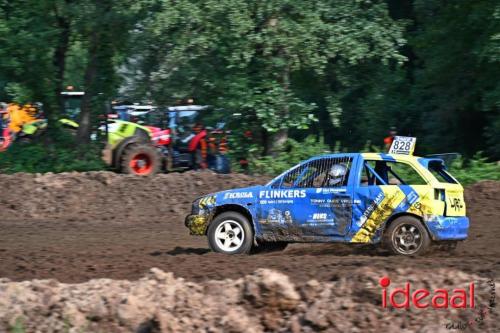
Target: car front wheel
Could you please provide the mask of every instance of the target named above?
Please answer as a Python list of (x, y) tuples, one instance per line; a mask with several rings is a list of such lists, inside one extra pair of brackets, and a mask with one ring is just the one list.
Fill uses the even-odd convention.
[(216, 252), (227, 254), (249, 254), (252, 248), (253, 242), (253, 230), (247, 218), (241, 214), (234, 212), (225, 212), (216, 217), (210, 225), (208, 231), (208, 239), (210, 248)]

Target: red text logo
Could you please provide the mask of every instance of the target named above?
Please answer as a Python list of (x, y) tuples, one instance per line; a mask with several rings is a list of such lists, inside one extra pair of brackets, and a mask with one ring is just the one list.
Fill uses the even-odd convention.
[(412, 290), (410, 282), (406, 283), (403, 288), (394, 288), (388, 291), (391, 281), (388, 277), (382, 277), (379, 281), (382, 291), (382, 307), (387, 308), (388, 304), (394, 308), (403, 308), (408, 309), (412, 306), (421, 309), (429, 307), (446, 309), (450, 307), (453, 308), (475, 308), (474, 293), (474, 284), (472, 281), (468, 286), (468, 288), (460, 289), (457, 288), (452, 290), (442, 289), (436, 289), (432, 291), (424, 288)]

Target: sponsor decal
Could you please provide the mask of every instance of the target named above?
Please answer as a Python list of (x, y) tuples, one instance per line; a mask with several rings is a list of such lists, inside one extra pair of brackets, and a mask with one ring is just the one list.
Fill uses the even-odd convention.
[(306, 196), (306, 191), (304, 190), (267, 190), (263, 191), (260, 191), (259, 196), (260, 199), (278, 199), (297, 198), (305, 198)]
[[(383, 199), (374, 209), (370, 215), (366, 218), (365, 222), (351, 240), (351, 242), (358, 243), (369, 243), (378, 229), (387, 219), (406, 196), (398, 187), (394, 188), (382, 188), (383, 193), (384, 191)], [(375, 199), (376, 202), (379, 197), (378, 195)]]
[(333, 218), (329, 218), (327, 213), (313, 213), (311, 218), (306, 221), (311, 225), (319, 224), (324, 223), (333, 223), (334, 221), (334, 219)]
[(357, 225), (360, 226), (364, 225), (371, 213), (378, 207), (380, 203), (384, 198), (384, 194), (385, 193), (381, 192), (375, 198), (366, 209), (363, 213), (359, 220), (357, 221)]
[(397, 209), (406, 211), (412, 206), (418, 209), (417, 207), (420, 207), (421, 203), (417, 202), (419, 199), (419, 195), (413, 190), (407, 194), (405, 199), (401, 202), (397, 208)]
[(274, 205), (279, 204), (292, 204), (295, 202), (291, 199), (281, 199), (279, 200), (260, 200), (260, 202), (259, 203), (263, 205), (270, 204)]
[(268, 214), (266, 221), (266, 223), (290, 224), (294, 223), (293, 222), (292, 217), (290, 211), (286, 210), (284, 213), (280, 210), (276, 209), (271, 209)]
[(313, 215), (313, 219), (316, 220), (320, 220), (325, 219), (327, 218), (327, 214), (325, 213), (314, 213)]
[(333, 208), (338, 207), (343, 208), (352, 206), (351, 205), (351, 199), (344, 199), (333, 198), (329, 199), (311, 199), (310, 201), (311, 205), (320, 206), (318, 207), (325, 208)]
[(251, 192), (228, 192), (224, 194), (224, 199), (238, 199), (249, 198), (253, 198), (253, 193)]
[(461, 202), (460, 198), (450, 198), (451, 206), (455, 211), (459, 211), (464, 207), (462, 203)]
[(337, 193), (342, 192), (340, 193), (346, 192), (346, 189), (344, 188), (317, 188), (316, 191), (316, 193), (329, 194), (333, 193)]

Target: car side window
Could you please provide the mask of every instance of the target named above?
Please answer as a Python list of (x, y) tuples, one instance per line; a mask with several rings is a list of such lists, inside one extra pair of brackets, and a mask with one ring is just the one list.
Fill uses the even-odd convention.
[(324, 158), (312, 161), (302, 166), (291, 171), (283, 177), (281, 188), (290, 188), (292, 187), (303, 188), (340, 187), (347, 186), (350, 170), (352, 165), (352, 158)]
[(386, 185), (426, 185), (427, 183), (411, 165), (402, 162), (382, 161), (376, 161), (366, 160), (362, 171), (361, 182), (360, 181), (361, 186)]
[(295, 182), (308, 167), (308, 163), (307, 165), (303, 165), (289, 172), (284, 176), (280, 187), (283, 188), (288, 188), (293, 187)]

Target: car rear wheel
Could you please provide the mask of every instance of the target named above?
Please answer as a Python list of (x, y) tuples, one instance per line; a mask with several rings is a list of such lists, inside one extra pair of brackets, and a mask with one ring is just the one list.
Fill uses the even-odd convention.
[(148, 176), (156, 174), (160, 170), (161, 164), (161, 159), (155, 147), (148, 144), (131, 144), (124, 152), (121, 165), (121, 169), (123, 173), (144, 176)]
[(247, 218), (236, 212), (225, 212), (216, 217), (209, 227), (207, 235), (210, 248), (215, 252), (227, 254), (249, 254), (252, 248), (253, 242), (253, 230)]
[(427, 230), (417, 218), (410, 216), (402, 216), (393, 221), (385, 232), (384, 235), (384, 245), (394, 254), (410, 256), (421, 255), (427, 251), (431, 242)]

